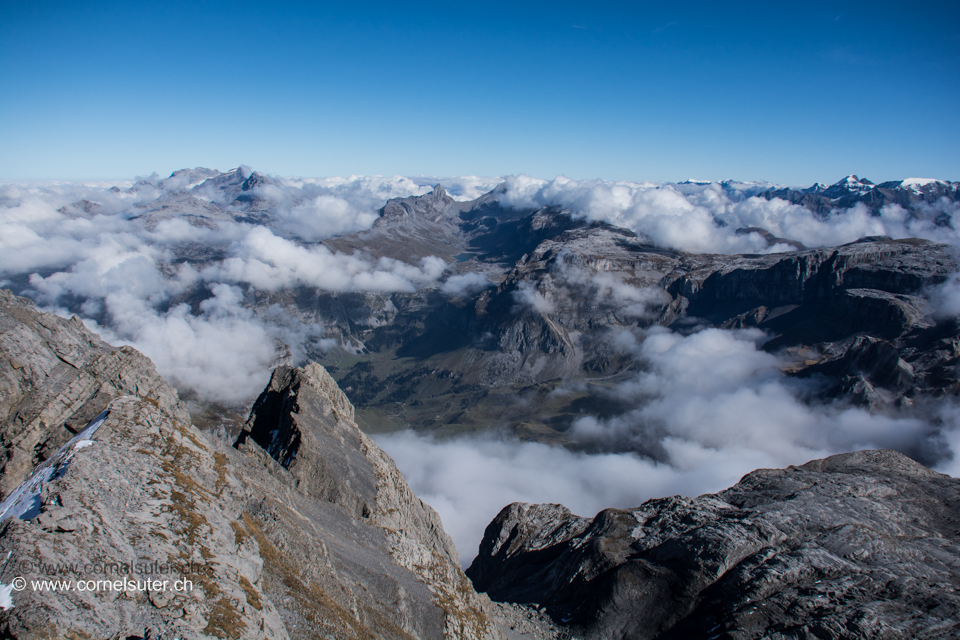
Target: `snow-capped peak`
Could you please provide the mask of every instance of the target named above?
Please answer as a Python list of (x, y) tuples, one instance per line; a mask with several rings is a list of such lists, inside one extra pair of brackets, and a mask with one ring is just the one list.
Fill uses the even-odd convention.
[(857, 175), (851, 174), (837, 184), (843, 183), (849, 186), (857, 186), (868, 185), (872, 186), (874, 184), (872, 182), (866, 179), (860, 179)]
[(862, 194), (874, 188), (875, 185), (870, 180), (862, 179), (855, 175), (850, 175), (834, 184), (828, 191), (837, 192), (838, 189), (841, 194), (844, 191), (858, 193)]
[(943, 180), (924, 178), (907, 178), (901, 182), (901, 187), (920, 187), (936, 183), (943, 183)]

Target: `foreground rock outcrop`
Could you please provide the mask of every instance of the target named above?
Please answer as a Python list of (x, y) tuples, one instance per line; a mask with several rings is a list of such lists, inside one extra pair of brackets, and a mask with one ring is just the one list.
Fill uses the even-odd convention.
[(188, 414), (172, 387), (160, 376), (149, 359), (130, 347), (113, 347), (88, 331), (76, 316), (69, 320), (37, 311), (31, 302), (0, 288), (0, 466), (0, 494), (5, 496), (30, 474), (36, 464), (46, 459), (117, 398), (126, 395), (134, 395), (154, 403), (163, 413), (180, 422), (189, 422)]
[(960, 626), (960, 480), (931, 471), (897, 452), (864, 451), (839, 455), (782, 470), (757, 470), (726, 491), (693, 499), (674, 497), (652, 500), (633, 510), (606, 509), (592, 519), (579, 517), (560, 505), (511, 504), (486, 529), (478, 557), (467, 572), (477, 588), (498, 601), (536, 603), (580, 637), (638, 639), (657, 638), (957, 638)]
[[(13, 602), (0, 615), (0, 635), (13, 638), (83, 637), (278, 638), (472, 638), (500, 637), (484, 603), (459, 568), (456, 552), (435, 512), (414, 496), (388, 456), (356, 428), (351, 405), (321, 366), (277, 370), (235, 446), (212, 440), (190, 424), (176, 393), (157, 375), (150, 361), (130, 349), (115, 350), (85, 331), (79, 322), (37, 312), (28, 301), (3, 293), (1, 361), (6, 381), (14, 380), (20, 396), (3, 396), (12, 408), (2, 426), (7, 442), (25, 442), (26, 434), (63, 428), (54, 419), (79, 420), (88, 405), (109, 411), (103, 424), (86, 440), (53, 453), (59, 466), (41, 487), (39, 512), (0, 519), (1, 580)], [(24, 591), (10, 591), (14, 576), (27, 580)], [(51, 353), (78, 372), (49, 365)], [(15, 477), (27, 477), (36, 465), (22, 464)], [(57, 586), (37, 587), (41, 580), (63, 581)], [(40, 435), (29, 442), (47, 442), (52, 436)]]

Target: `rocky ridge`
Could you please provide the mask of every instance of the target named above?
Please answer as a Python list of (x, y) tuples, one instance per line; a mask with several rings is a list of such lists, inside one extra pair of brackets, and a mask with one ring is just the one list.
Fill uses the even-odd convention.
[(577, 637), (635, 640), (652, 638), (955, 638), (960, 628), (960, 480), (934, 472), (900, 454), (892, 451), (864, 451), (832, 457), (781, 470), (757, 470), (726, 491), (693, 499), (674, 497), (651, 500), (635, 509), (601, 511), (594, 519), (576, 516), (560, 505), (509, 504), (487, 527), (478, 556), (467, 572), (476, 586), (497, 601), (537, 604)]
[[(0, 614), (0, 629), (11, 638), (71, 637), (290, 638), (496, 638), (500, 635), (483, 599), (477, 596), (459, 568), (456, 552), (434, 512), (413, 494), (387, 455), (358, 430), (352, 419), (352, 407), (321, 366), (278, 370), (235, 446), (210, 438), (189, 423), (184, 407), (143, 356), (128, 349), (113, 356), (126, 362), (125, 379), (157, 382), (132, 386), (101, 404), (109, 413), (97, 431), (41, 489), (42, 507), (27, 519), (5, 518), (0, 525), (0, 550), (6, 559), (0, 579), (123, 580), (132, 588), (62, 591), (55, 596), (29, 589), (11, 594), (13, 607)], [(58, 370), (40, 368), (36, 354), (62, 353), (81, 366), (90, 363), (84, 388), (115, 392), (96, 365), (110, 351), (76, 321), (37, 312), (29, 302), (4, 292), (2, 366), (20, 373), (18, 406), (36, 406), (41, 398), (58, 407)], [(294, 448), (262, 447), (256, 439), (262, 429), (281, 430), (299, 444)], [(8, 420), (2, 426), (12, 435), (32, 422)], [(136, 587), (154, 579), (169, 579), (166, 588)], [(190, 580), (192, 588), (174, 591), (173, 580)], [(35, 346), (11, 350), (9, 344)]]
[(67, 320), (38, 311), (33, 304), (0, 288), (0, 350), (4, 356), (0, 361), (0, 452), (3, 465), (0, 469), (0, 491), (4, 496), (25, 479), (36, 465), (47, 458), (118, 397), (136, 395), (152, 402), (174, 419), (189, 423), (187, 413), (172, 387), (163, 380), (146, 357), (129, 347), (113, 347), (88, 331), (77, 317)]

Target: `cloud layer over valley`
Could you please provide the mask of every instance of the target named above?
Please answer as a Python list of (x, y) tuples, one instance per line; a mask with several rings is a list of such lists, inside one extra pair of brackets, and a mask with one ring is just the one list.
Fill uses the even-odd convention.
[[(459, 201), (475, 199), (501, 183), (500, 204), (509, 209), (559, 208), (579, 217), (625, 227), (665, 249), (718, 254), (769, 253), (842, 244), (868, 236), (919, 237), (960, 247), (960, 206), (946, 198), (910, 211), (890, 203), (874, 214), (863, 204), (821, 215), (783, 200), (754, 197), (769, 184), (662, 184), (565, 179), (361, 177), (314, 179), (264, 177), (244, 167), (228, 173), (199, 169), (122, 184), (0, 184), (0, 284), (62, 315), (77, 314), (110, 343), (131, 345), (145, 353), (182, 392), (233, 407), (248, 408), (279, 362), (298, 363), (341, 348), (339, 337), (312, 314), (318, 291), (351, 292), (361, 296), (431, 290), (444, 300), (456, 302), (498, 286), (486, 272), (458, 271), (458, 265), (431, 254), (404, 260), (374, 255), (371, 250), (339, 251), (321, 241), (371, 228), (387, 199), (427, 194), (437, 182)], [(846, 403), (820, 401), (821, 379), (789, 377), (792, 355), (767, 353), (760, 348), (768, 336), (756, 329), (724, 330), (691, 326), (681, 331), (633, 327), (605, 335), (609, 349), (634, 363), (625, 374), (591, 386), (591, 392), (617, 410), (579, 416), (565, 434), (570, 448), (520, 441), (505, 430), (441, 440), (409, 431), (376, 436), (421, 497), (439, 511), (465, 562), (473, 557), (484, 526), (509, 501), (561, 502), (582, 516), (604, 507), (633, 507), (648, 498), (676, 493), (694, 495), (727, 487), (754, 468), (783, 466), (859, 448), (896, 448), (957, 476), (960, 471), (960, 412), (947, 400), (874, 413)], [(550, 275), (569, 299), (549, 296), (530, 282), (520, 282), (512, 295), (513, 312), (549, 315), (560, 305), (582, 304), (613, 309), (622, 319), (648, 321), (667, 295), (661, 288), (634, 288), (608, 272), (559, 261)], [(955, 317), (960, 313), (960, 277), (927, 292), (932, 316)], [(584, 380), (565, 380), (552, 394), (583, 391)]]
[[(376, 210), (387, 198), (428, 192), (430, 188), (402, 178), (382, 179), (364, 178), (267, 184), (257, 189), (272, 203), (273, 222), (269, 228), (207, 205), (230, 207), (223, 186), (204, 182), (216, 172), (190, 171), (163, 180), (143, 179), (125, 189), (83, 184), (3, 185), (0, 194), (0, 268), (4, 284), (63, 314), (77, 313), (109, 341), (134, 345), (157, 363), (159, 370), (181, 388), (192, 390), (203, 398), (230, 405), (248, 404), (264, 386), (271, 368), (282, 360), (301, 362), (309, 353), (330, 348), (333, 343), (321, 337), (324, 328), (303, 322), (276, 304), (263, 304), (261, 294), (302, 287), (339, 291), (411, 291), (440, 277), (446, 265), (436, 257), (425, 257), (417, 264), (334, 252), (314, 242), (330, 235), (369, 227), (377, 217)], [(241, 168), (237, 181), (250, 175)]]
[(627, 409), (608, 418), (585, 415), (575, 421), (569, 433), (572, 449), (521, 441), (505, 431), (445, 440), (409, 432), (379, 435), (375, 441), (391, 454), (420, 497), (436, 508), (457, 545), (465, 566), (475, 554), (485, 526), (505, 505), (515, 501), (562, 503), (578, 515), (591, 516), (606, 507), (631, 508), (651, 498), (677, 494), (694, 496), (727, 488), (753, 469), (783, 467), (842, 452), (864, 449), (894, 449), (906, 452), (952, 475), (960, 475), (960, 457), (949, 458), (960, 442), (960, 408), (949, 402), (876, 415), (858, 406), (817, 401), (818, 381), (791, 379), (782, 372), (790, 362), (757, 348), (765, 336), (758, 330), (731, 331), (707, 329), (686, 336), (657, 327), (647, 332), (626, 332), (614, 338), (623, 349), (633, 352), (643, 367), (639, 372), (597, 393), (610, 404)]

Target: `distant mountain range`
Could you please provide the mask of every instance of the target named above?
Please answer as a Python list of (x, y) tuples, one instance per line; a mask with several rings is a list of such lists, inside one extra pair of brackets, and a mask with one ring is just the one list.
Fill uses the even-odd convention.
[(788, 202), (804, 206), (820, 215), (826, 215), (832, 210), (849, 208), (861, 203), (876, 214), (885, 205), (896, 204), (909, 211), (928, 205), (934, 204), (942, 198), (956, 203), (960, 197), (960, 182), (952, 182), (930, 179), (912, 178), (875, 184), (868, 180), (859, 178), (855, 175), (851, 175), (828, 187), (818, 183), (805, 189), (783, 188), (767, 190), (756, 194), (767, 199), (779, 198)]
[[(370, 229), (322, 240), (331, 251), (414, 263), (426, 256), (437, 256), (449, 265), (443, 277), (409, 292), (343, 291), (303, 288), (296, 291), (249, 291), (244, 303), (254, 309), (278, 304), (305, 322), (317, 324), (341, 349), (309, 352), (307, 356), (328, 366), (357, 408), (362, 425), (373, 431), (403, 428), (449, 431), (507, 425), (524, 437), (574, 444), (567, 432), (573, 420), (584, 413), (618, 411), (603, 393), (637, 369), (637, 360), (610, 343), (610, 332), (658, 326), (684, 331), (691, 323), (721, 328), (758, 327), (770, 336), (764, 347), (798, 360), (789, 373), (828, 379), (824, 394), (877, 408), (958, 389), (954, 350), (944, 346), (960, 337), (955, 319), (933, 319), (923, 296), (958, 270), (949, 247), (927, 241), (868, 238), (841, 247), (806, 249), (802, 243), (753, 227), (738, 229), (737, 234), (757, 234), (769, 245), (791, 246), (796, 250), (766, 255), (700, 255), (655, 246), (651, 239), (554, 204), (529, 209), (504, 204), (505, 184), (468, 202), (456, 201), (439, 184), (429, 194), (388, 200)], [(269, 226), (277, 222), (276, 181), (244, 166), (227, 172), (198, 168), (135, 182), (130, 193), (156, 192), (156, 198), (140, 200), (127, 215), (149, 228), (180, 218), (201, 229), (227, 221)], [(877, 216), (884, 205), (899, 204), (909, 215), (930, 218), (932, 205), (958, 202), (960, 182), (912, 179), (876, 184), (850, 175), (833, 185), (793, 189), (758, 183), (690, 181), (649, 187), (691, 194), (719, 188), (732, 199), (777, 198), (806, 207), (819, 216), (861, 204)], [(202, 268), (227, 256), (227, 245), (185, 240), (174, 247), (175, 261)], [(211, 293), (196, 286), (168, 303), (186, 302), (195, 308)], [(543, 395), (573, 380), (586, 383), (570, 395)], [(78, 202), (63, 209), (84, 216), (97, 209), (94, 203)], [(936, 223), (950, 224), (940, 208)]]

